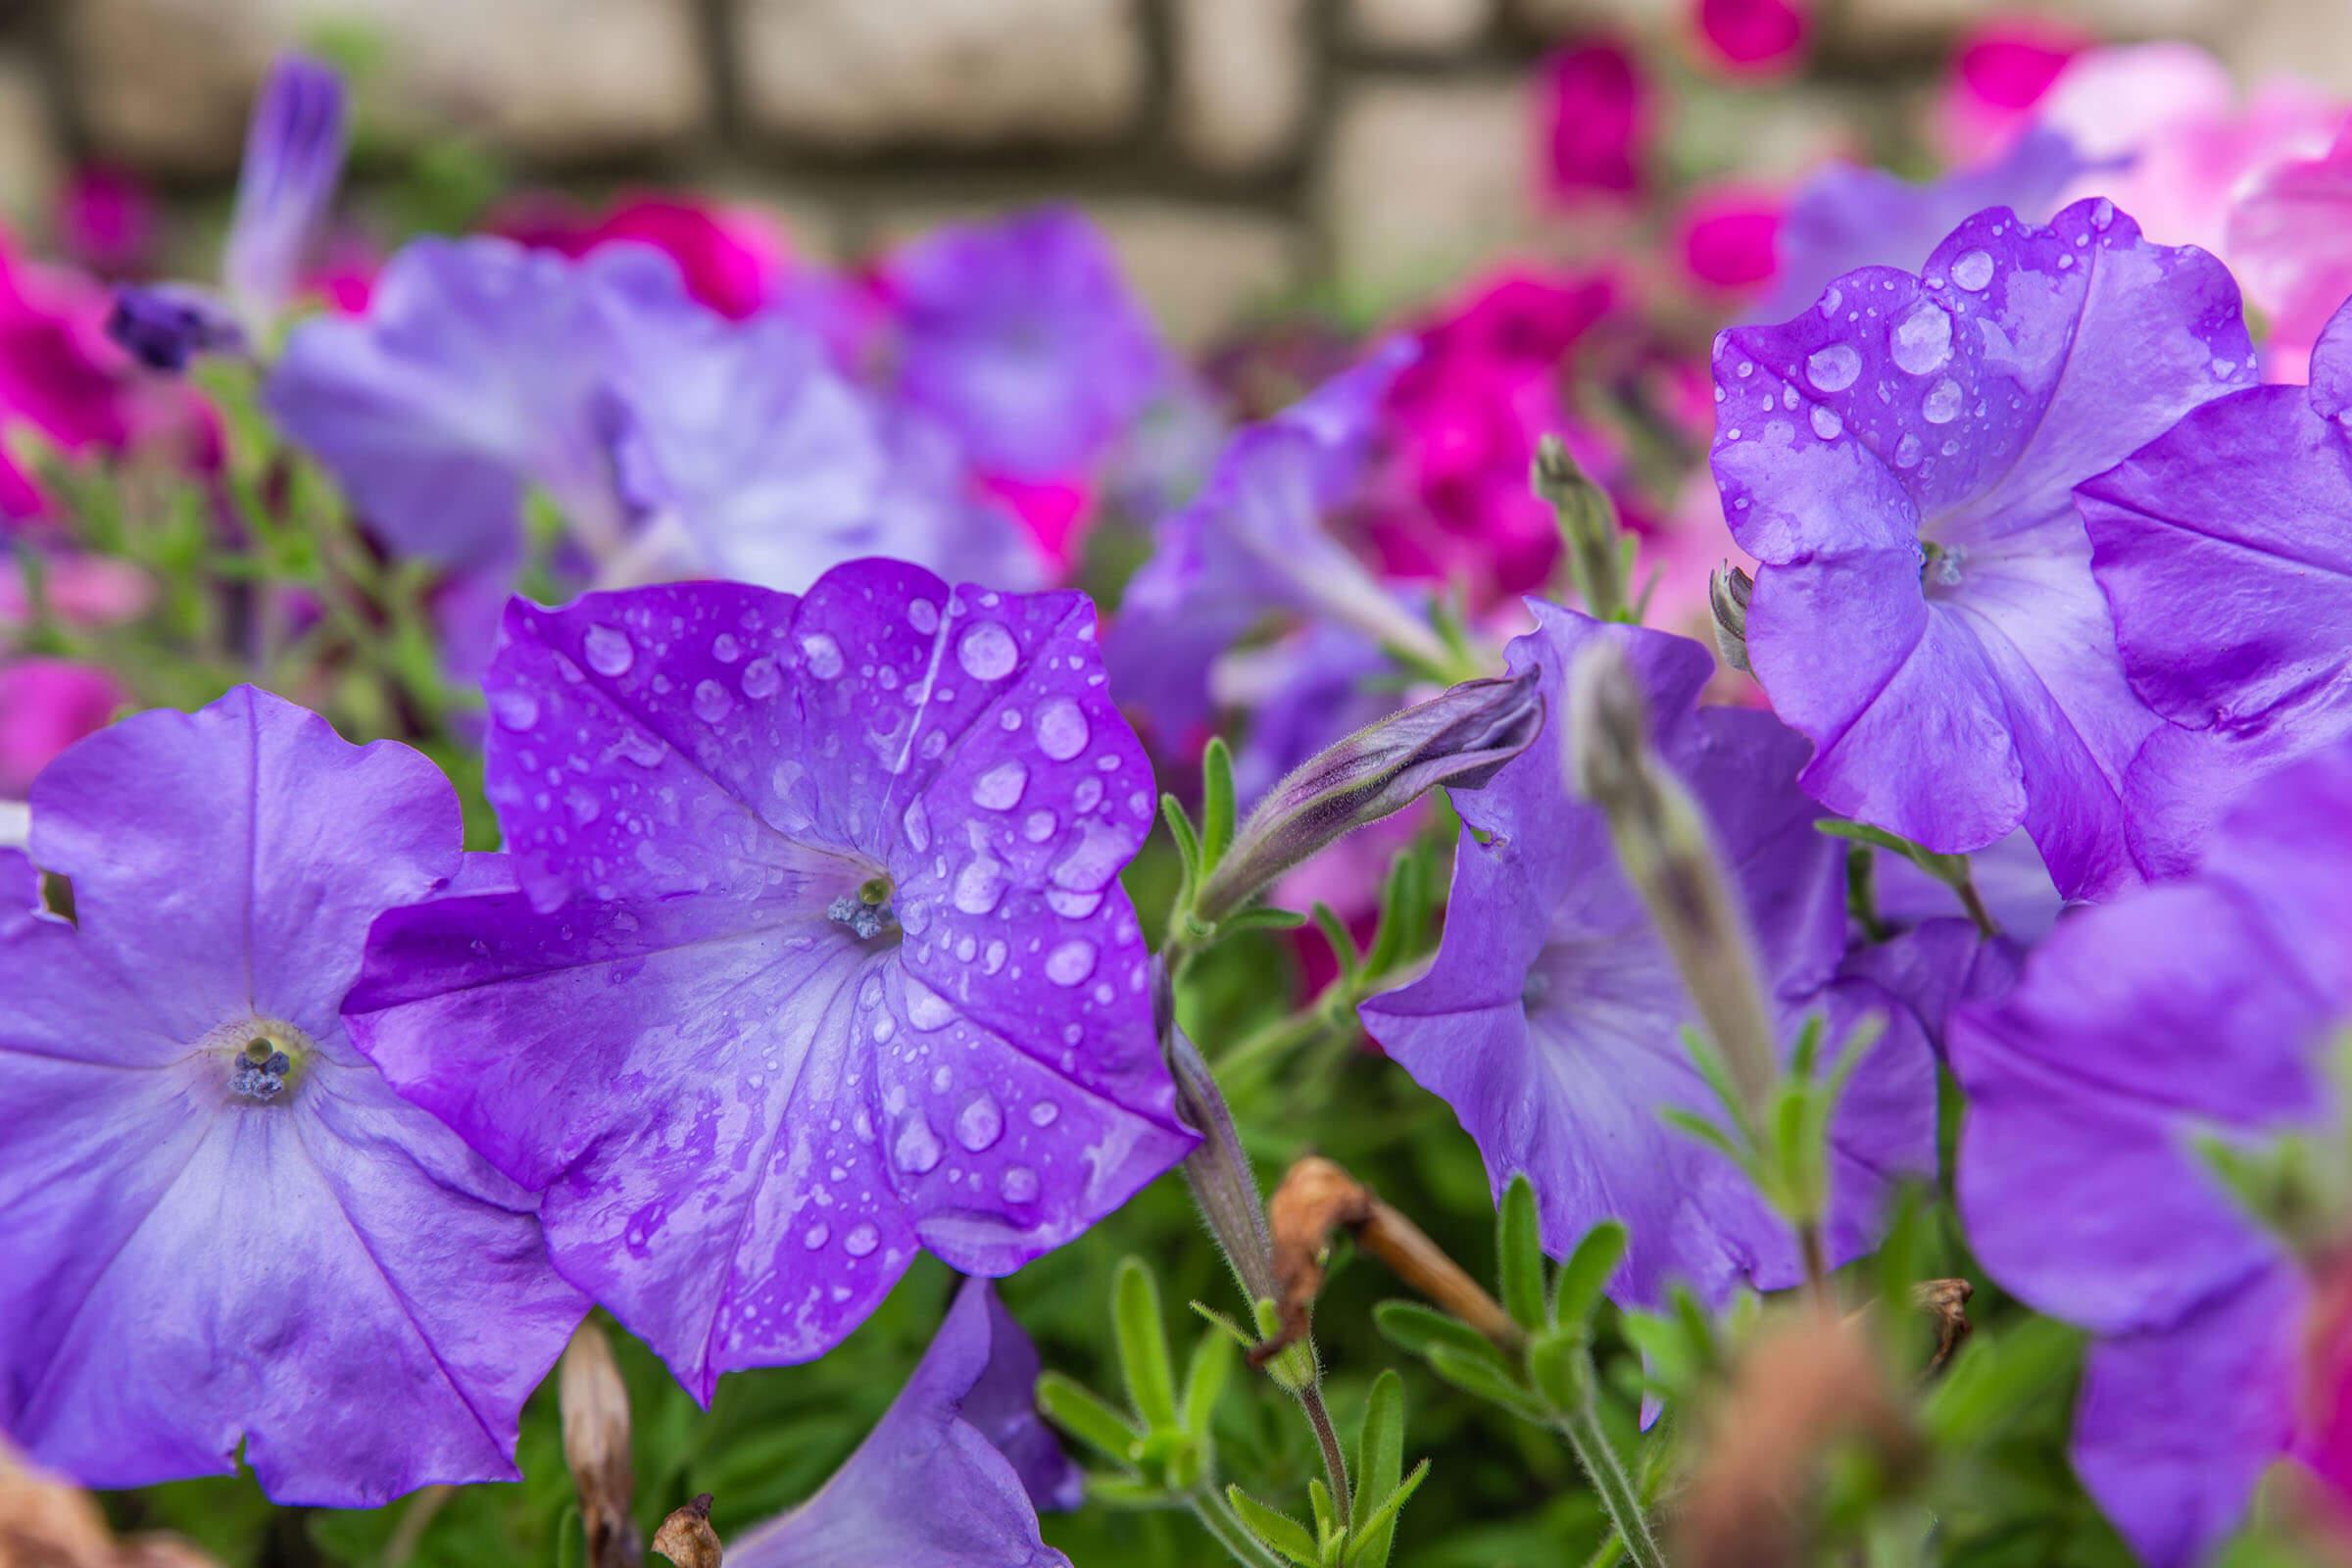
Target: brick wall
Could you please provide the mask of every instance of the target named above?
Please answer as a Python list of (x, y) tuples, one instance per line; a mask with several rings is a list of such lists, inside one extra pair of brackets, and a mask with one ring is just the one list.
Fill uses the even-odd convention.
[[(692, 182), (777, 206), (806, 249), (841, 255), (950, 214), (1065, 195), (1094, 210), (1178, 335), (1200, 339), (1253, 305), (1312, 281), (1378, 296), (1405, 292), (1524, 232), (1532, 206), (1528, 66), (1552, 41), (1595, 28), (1655, 37), (1671, 59), (1684, 25), (1685, 0), (35, 0), (0, 25), (0, 212), (25, 223), (72, 157), (98, 155), (197, 192), (227, 179), (257, 73), (274, 49), (341, 27), (376, 40), (383, 63), (371, 107), (395, 137), (464, 127), (505, 151), (526, 174), (575, 183)], [(1813, 74), (1795, 85), (1694, 95), (1673, 123), (1700, 158), (1738, 154), (1783, 173), (1890, 117), (1926, 87), (1951, 35), (1984, 8), (1978, 0), (1825, 0)], [(2352, 0), (2056, 0), (2040, 7), (2112, 36), (2182, 34), (2212, 43), (2250, 74), (2288, 66), (2352, 94)]]

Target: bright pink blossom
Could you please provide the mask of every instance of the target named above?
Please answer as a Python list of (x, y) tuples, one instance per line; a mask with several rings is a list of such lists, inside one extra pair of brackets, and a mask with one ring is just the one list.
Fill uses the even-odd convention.
[(89, 165), (75, 172), (59, 197), (57, 218), (59, 246), (70, 259), (105, 276), (131, 276), (143, 271), (153, 255), (157, 225), (154, 200), (144, 184), (125, 171), (103, 165)]
[(2305, 381), (2311, 350), (2328, 321), (2352, 291), (2352, 121), (2348, 121), (2330, 150), (2317, 157), (2284, 161), (2257, 174), (2229, 211), (2224, 253), (2250, 301), (2270, 319), (2271, 332), (2264, 346), (2266, 369), (2273, 380)]
[(1981, 24), (1963, 40), (1954, 57), (1952, 73), (1937, 110), (1937, 130), (1948, 158), (1957, 165), (1975, 165), (1999, 156), (2034, 122), (2034, 112), (2068, 64), (2096, 41), (2092, 36), (2063, 23), (2033, 15), (2000, 16)]
[(1809, 0), (1697, 0), (1695, 22), (1707, 55), (1718, 65), (1739, 74), (1775, 74), (1792, 67), (1807, 42), (1811, 27)]
[(1545, 60), (1542, 72), (1544, 160), (1543, 166), (1548, 195), (1570, 199), (1592, 192), (1625, 193), (1638, 188), (1649, 119), (1648, 92), (1634, 56), (1615, 43), (1599, 40), (1561, 50)]
[(720, 206), (695, 197), (644, 194), (629, 197), (592, 219), (560, 202), (542, 198), (520, 202), (492, 221), (493, 230), (532, 246), (575, 257), (614, 242), (632, 241), (653, 246), (676, 262), (691, 297), (733, 319), (745, 318), (769, 302), (790, 262), (790, 243), (768, 218), (749, 209)]
[(1680, 222), (1681, 247), (1686, 267), (1694, 281), (1714, 289), (1738, 292), (1768, 281), (1778, 269), (1777, 241), (1786, 202), (1773, 192), (1743, 184), (1723, 184), (1696, 191), (1686, 205)]
[(34, 776), (67, 747), (105, 726), (127, 698), (112, 675), (95, 666), (55, 659), (24, 659), (0, 665), (0, 797), (24, 799)]

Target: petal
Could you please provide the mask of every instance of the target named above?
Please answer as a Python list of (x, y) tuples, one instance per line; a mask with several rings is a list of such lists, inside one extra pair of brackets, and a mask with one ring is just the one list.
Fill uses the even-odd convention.
[(2307, 1290), (2289, 1269), (2265, 1271), (2204, 1303), (2178, 1325), (2102, 1342), (2088, 1355), (2077, 1413), (2073, 1455), (2083, 1484), (2148, 1568), (2186, 1568), (2203, 1561), (2241, 1521), (2264, 1472), (2286, 1450), (2294, 1429), (2297, 1350), (2295, 1330)]
[[(354, 748), (317, 715), (253, 687), (240, 687), (193, 715), (160, 709), (135, 715), (73, 747), (35, 782), (30, 854), (36, 862), (71, 879), (81, 925), (103, 939), (95, 963), (120, 965), (118, 981), (145, 996), (183, 1046), (234, 1015), (273, 1017), (327, 1037), (357, 969), (366, 929), (381, 909), (420, 898), (457, 870), (461, 829), (455, 792), (428, 759), (393, 742)], [(220, 808), (190, 809), (190, 802), (216, 803)]]
[(1040, 1539), (1035, 1511), (1048, 1501), (1067, 1507), (1077, 1477), (1034, 1410), (1037, 1352), (984, 1281), (964, 1284), (932, 1345), (881, 1421), (812, 1499), (729, 1545), (729, 1559), (753, 1568), (863, 1568), (878, 1562), (921, 1564), (923, 1568), (1066, 1568), (1067, 1560)]

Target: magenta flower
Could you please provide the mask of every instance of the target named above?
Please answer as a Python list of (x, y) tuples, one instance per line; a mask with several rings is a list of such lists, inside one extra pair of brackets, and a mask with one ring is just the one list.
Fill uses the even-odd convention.
[(1937, 111), (1937, 129), (1947, 155), (1961, 163), (1975, 163), (2003, 153), (2033, 123), (2034, 112), (2069, 62), (2098, 41), (2092, 35), (2065, 23), (2028, 14), (1998, 16), (1972, 29), (1957, 48)]
[[(1802, 1275), (1792, 1235), (1729, 1160), (1662, 1120), (1666, 1106), (1709, 1113), (1715, 1104), (1678, 1036), (1698, 1014), (1633, 889), (1622, 878), (1600, 811), (1575, 795), (1555, 727), (1478, 790), (1454, 795), (1463, 823), (1443, 944), (1427, 975), (1361, 1007), (1363, 1026), (1421, 1085), (1446, 1101), (1479, 1146), (1496, 1194), (1523, 1172), (1537, 1189), (1545, 1248), (1562, 1256), (1595, 1223), (1614, 1216), (1629, 1226), (1632, 1247), (1614, 1287), (1621, 1299), (1648, 1304), (1677, 1279), (1717, 1300), (1741, 1281), (1769, 1290)], [(1654, 631), (1611, 625), (1534, 601), (1539, 629), (1509, 645), (1510, 672), (1536, 669), (1553, 725), (1565, 709), (1565, 674), (1582, 649), (1600, 637), (1618, 641), (1639, 672), (1659, 750), (1707, 809), (1757, 942), (1763, 978), (1788, 1040), (1804, 1012), (1827, 1011), (1833, 1046), (1866, 1012), (1889, 1013), (1889, 1031), (1861, 1062), (1834, 1128), (1835, 1178), (1829, 1243), (1839, 1259), (1867, 1249), (1888, 1181), (1934, 1167), (1935, 1063), (1909, 1012), (1874, 984), (1838, 974), (1845, 944), (1841, 844), (1813, 829), (1816, 809), (1794, 784), (1804, 742), (1759, 710), (1696, 706), (1715, 662), (1701, 645)]]
[(128, 698), (117, 678), (97, 665), (47, 658), (28, 658), (0, 662), (0, 797), (24, 799), (34, 777), (68, 747), (105, 726)]
[(463, 825), (454, 791), (428, 760), (398, 745), (349, 746), (316, 715), (244, 686), (198, 712), (146, 711), (81, 743), (46, 770), (33, 787), (29, 861), (72, 882), (74, 921), (43, 916), (0, 927), (0, 1424), (38, 1460), (92, 1486), (122, 1487), (234, 1470), (240, 1451), (270, 1496), (287, 1503), (373, 1505), (420, 1485), (512, 1479), (518, 1409), (564, 1345), (585, 1304), (549, 1267), (533, 1197), (478, 1160), (441, 1122), (397, 1096), (347, 1037), (338, 1014), (372, 919), (433, 891), (460, 871)]
[(2151, 1568), (2198, 1563), (2239, 1518), (2264, 1468), (2316, 1436), (2300, 1419), (2302, 1338), (2311, 1286), (2296, 1255), (2230, 1194), (2196, 1143), (2214, 1137), (2242, 1149), (2290, 1130), (2341, 1141), (2327, 1085), (2330, 1038), (2352, 1012), (2352, 847), (2341, 805), (2352, 796), (2352, 752), (2339, 745), (2252, 790), (2185, 879), (2147, 887), (2062, 922), (2028, 962), (2022, 983), (2004, 1001), (1964, 1010), (1953, 1026), (1951, 1061), (1971, 1100), (1960, 1148), (1959, 1200), (1974, 1250), (2004, 1290), (2095, 1335), (2077, 1410), (2073, 1456), (2085, 1486)]
[(1545, 185), (1554, 198), (1571, 199), (1591, 192), (1629, 193), (1640, 185), (1648, 120), (1647, 89), (1633, 55), (1612, 42), (1596, 41), (1558, 51), (1543, 62), (1542, 73)]
[(2239, 189), (2229, 213), (2225, 253), (2252, 303), (2270, 319), (2270, 330), (2263, 347), (2266, 366), (2277, 380), (2308, 379), (2310, 357), (2323, 329), (2352, 290), (2352, 119), (2331, 146), (2317, 157), (2287, 159), (2257, 174)]
[(1130, 292), (1105, 237), (1073, 210), (1046, 209), (995, 222), (944, 226), (895, 253), (884, 265), (882, 286), (896, 313), (900, 337), (897, 393), (949, 427), (982, 472), (1034, 482), (1066, 479), (1091, 467), (1168, 378), (1167, 355), (1146, 311)]
[(759, 210), (720, 205), (691, 194), (641, 193), (626, 196), (598, 215), (582, 215), (558, 198), (527, 198), (503, 210), (489, 220), (490, 230), (530, 246), (576, 258), (612, 244), (642, 244), (662, 252), (676, 265), (689, 297), (729, 319), (747, 319), (772, 302), (791, 266), (791, 245), (772, 220)]
[(2159, 721), (2128, 685), (2072, 490), (2170, 427), (2182, 414), (2252, 380), (2252, 353), (2229, 274), (2205, 253), (2152, 246), (2108, 203), (2071, 206), (2044, 229), (1998, 209), (1973, 217), (1937, 248), (1920, 274), (1867, 268), (1832, 283), (1817, 308), (1778, 326), (1735, 328), (1719, 337), (1713, 357), (1719, 402), (1713, 465), (1736, 539), (1761, 563), (1747, 621), (1748, 656), (1777, 711), (1816, 746), (1802, 782), (1828, 808), (1945, 852), (1980, 850), (2024, 823), (2067, 897), (2097, 896), (2135, 874), (2125, 842), (2123, 769)]
[(2193, 865), (2216, 819), (2252, 777), (2334, 743), (2352, 728), (2352, 652), (2345, 635), (2345, 594), (2352, 589), (2352, 306), (2339, 313), (2312, 356), (2312, 386), (2253, 386), (2202, 406), (2111, 470), (2083, 482), (2077, 493), (2098, 584), (2112, 607), (2119, 651), (2135, 692), (2163, 718), (2133, 760), (2126, 784), (2133, 855), (2148, 876), (2178, 874)]
[(749, 1568), (868, 1568), (883, 1562), (936, 1568), (1067, 1568), (1067, 1559), (1040, 1540), (1037, 1512), (1075, 1508), (1083, 1498), (1083, 1480), (1034, 1407), (1039, 1362), (1036, 1349), (985, 1280), (962, 1285), (935, 1340), (881, 1421), (822, 1489), (800, 1507), (727, 1544), (727, 1561)]
[(351, 1023), (386, 1075), (523, 1186), (540, 1190), (556, 1266), (656, 1348), (690, 1390), (707, 1400), (721, 1370), (815, 1357), (850, 1333), (924, 1247), (965, 1271), (999, 1276), (1074, 1237), (1188, 1151), (1152, 1025), (1146, 949), (1117, 874), (1146, 838), (1155, 810), (1149, 766), (1106, 693), (1084, 597), (956, 588), (901, 563), (861, 562), (830, 571), (803, 598), (710, 582), (588, 596), (563, 612), (514, 603), (491, 673), (487, 782), (513, 856), (514, 888), (403, 910), (377, 925)]
[(1718, 64), (1740, 74), (1772, 74), (1792, 68), (1807, 41), (1811, 27), (1811, 0), (1694, 0), (1696, 28), (1706, 50)]

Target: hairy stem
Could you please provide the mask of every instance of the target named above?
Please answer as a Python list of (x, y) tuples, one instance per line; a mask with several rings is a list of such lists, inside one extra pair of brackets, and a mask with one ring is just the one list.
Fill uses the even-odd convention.
[(1337, 1517), (1347, 1520), (1351, 1514), (1351, 1496), (1344, 1452), (1318, 1385), (1310, 1385), (1299, 1392), (1298, 1397), (1319, 1444)]
[(1559, 1413), (1556, 1426), (1568, 1443), (1588, 1476), (1630, 1559), (1639, 1568), (1665, 1568), (1665, 1559), (1650, 1531), (1642, 1503), (1599, 1421), (1589, 1396), (1575, 1408)]
[(1195, 1517), (1231, 1556), (1247, 1568), (1283, 1568), (1281, 1561), (1251, 1536), (1232, 1512), (1229, 1504), (1214, 1493), (1202, 1490), (1188, 1496), (1188, 1504)]

